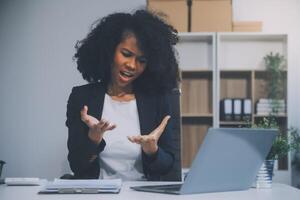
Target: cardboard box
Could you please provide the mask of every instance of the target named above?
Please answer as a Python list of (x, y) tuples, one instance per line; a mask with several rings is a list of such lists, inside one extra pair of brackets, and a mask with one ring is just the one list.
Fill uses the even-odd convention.
[(262, 22), (260, 21), (234, 21), (233, 24), (233, 31), (236, 32), (261, 32), (262, 30)]
[(228, 32), (232, 31), (232, 1), (230, 0), (193, 0), (192, 4), (191, 15), (191, 31), (194, 32)]
[(178, 31), (179, 32), (187, 32), (188, 30), (188, 11), (187, 0), (148, 0), (147, 3), (147, 9), (150, 10), (162, 12), (168, 16), (165, 18), (167, 22), (174, 26)]

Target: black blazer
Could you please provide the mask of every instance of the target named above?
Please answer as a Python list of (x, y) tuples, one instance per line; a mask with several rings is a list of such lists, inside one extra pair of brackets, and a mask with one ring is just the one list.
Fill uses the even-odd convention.
[[(75, 178), (82, 179), (86, 179), (88, 178), (95, 179), (99, 178), (99, 173), (100, 169), (99, 162), (99, 153), (104, 149), (106, 144), (104, 138), (98, 146), (88, 138), (88, 127), (81, 121), (80, 112), (84, 105), (88, 105), (88, 114), (100, 119), (101, 119), (106, 88), (100, 83), (94, 83), (76, 87), (73, 88), (68, 101), (66, 126), (68, 127), (68, 158), (70, 166), (74, 174)], [(176, 158), (180, 152), (180, 145), (178, 148), (178, 143), (174, 143), (172, 137), (172, 125), (174, 120), (171, 117), (165, 130), (158, 142), (159, 149), (155, 155), (150, 157), (143, 153), (142, 154), (142, 159), (143, 169), (145, 176), (148, 180), (164, 180), (163, 175), (170, 173), (176, 165), (175, 175), (167, 180), (172, 180), (181, 181), (181, 165)], [(168, 95), (150, 95), (137, 93), (136, 98), (137, 106), (140, 123), (141, 135), (148, 134), (155, 129), (166, 115), (171, 115), (171, 107), (168, 101)], [(90, 163), (90, 158), (95, 155), (98, 157)]]

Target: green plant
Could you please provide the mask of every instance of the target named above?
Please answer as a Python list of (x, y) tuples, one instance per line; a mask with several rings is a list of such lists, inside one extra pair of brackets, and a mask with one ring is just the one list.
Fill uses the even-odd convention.
[(6, 163), (4, 161), (0, 160), (0, 177), (1, 177), (3, 165)]
[(298, 129), (292, 127), (287, 130), (286, 133), (282, 131), (279, 127), (277, 122), (275, 116), (270, 115), (270, 116), (262, 118), (262, 120), (257, 124), (252, 126), (255, 128), (269, 128), (278, 129), (278, 134), (272, 145), (271, 149), (266, 159), (269, 160), (277, 160), (281, 158), (291, 151), (294, 151), (300, 148), (300, 137), (298, 133)]
[(281, 130), (277, 122), (276, 117), (280, 109), (282, 113), (282, 106), (284, 105), (283, 101), (284, 97), (285, 86), (284, 82), (285, 78), (284, 70), (286, 69), (286, 60), (284, 56), (278, 53), (269, 52), (264, 58), (267, 74), (267, 86), (268, 90), (267, 93), (267, 97), (270, 99), (272, 111), (270, 115), (266, 117), (264, 117), (259, 121), (255, 127), (266, 128), (274, 128), (280, 130), (277, 136), (267, 157), (269, 159), (276, 160), (286, 155), (291, 150), (295, 149), (295, 142), (296, 142), (293, 138), (295, 133), (297, 135), (297, 130), (292, 128), (287, 130)]
[(298, 171), (300, 171), (300, 136), (297, 131), (296, 133), (292, 135), (293, 142), (294, 141), (295, 141), (293, 145), (293, 149), (295, 150), (294, 155), (292, 162), (292, 165), (296, 167), (294, 168)]
[(264, 59), (266, 67), (266, 71), (268, 72), (268, 98), (274, 99), (278, 99), (282, 98), (284, 90), (283, 85), (284, 75), (284, 71), (286, 68), (286, 60), (284, 56), (277, 53), (270, 52), (270, 53), (265, 56)]

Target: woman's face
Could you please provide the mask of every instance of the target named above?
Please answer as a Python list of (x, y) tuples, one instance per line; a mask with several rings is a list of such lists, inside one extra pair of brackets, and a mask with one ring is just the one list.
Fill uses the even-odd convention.
[(129, 34), (121, 43), (120, 42), (116, 48), (113, 62), (112, 71), (112, 84), (120, 89), (131, 89), (132, 83), (135, 79), (139, 77), (144, 71), (146, 66), (146, 59), (144, 56), (143, 52), (139, 49), (138, 44), (136, 37), (132, 34)]

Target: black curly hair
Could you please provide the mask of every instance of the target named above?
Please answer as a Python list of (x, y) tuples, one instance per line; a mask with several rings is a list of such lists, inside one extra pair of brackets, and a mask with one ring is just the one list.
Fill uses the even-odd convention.
[(117, 45), (125, 39), (128, 32), (133, 34), (137, 39), (139, 48), (144, 54), (147, 61), (145, 70), (133, 83), (133, 90), (141, 92), (164, 92), (177, 87), (180, 80), (178, 64), (174, 47), (178, 40), (177, 31), (156, 14), (152, 12), (144, 10), (136, 10), (133, 14), (125, 13), (114, 13), (95, 22), (90, 32), (85, 39), (78, 41), (75, 47), (76, 51), (74, 58), (77, 62), (77, 68), (87, 82), (103, 82), (106, 86), (110, 83), (111, 77), (111, 68), (115, 52)]

